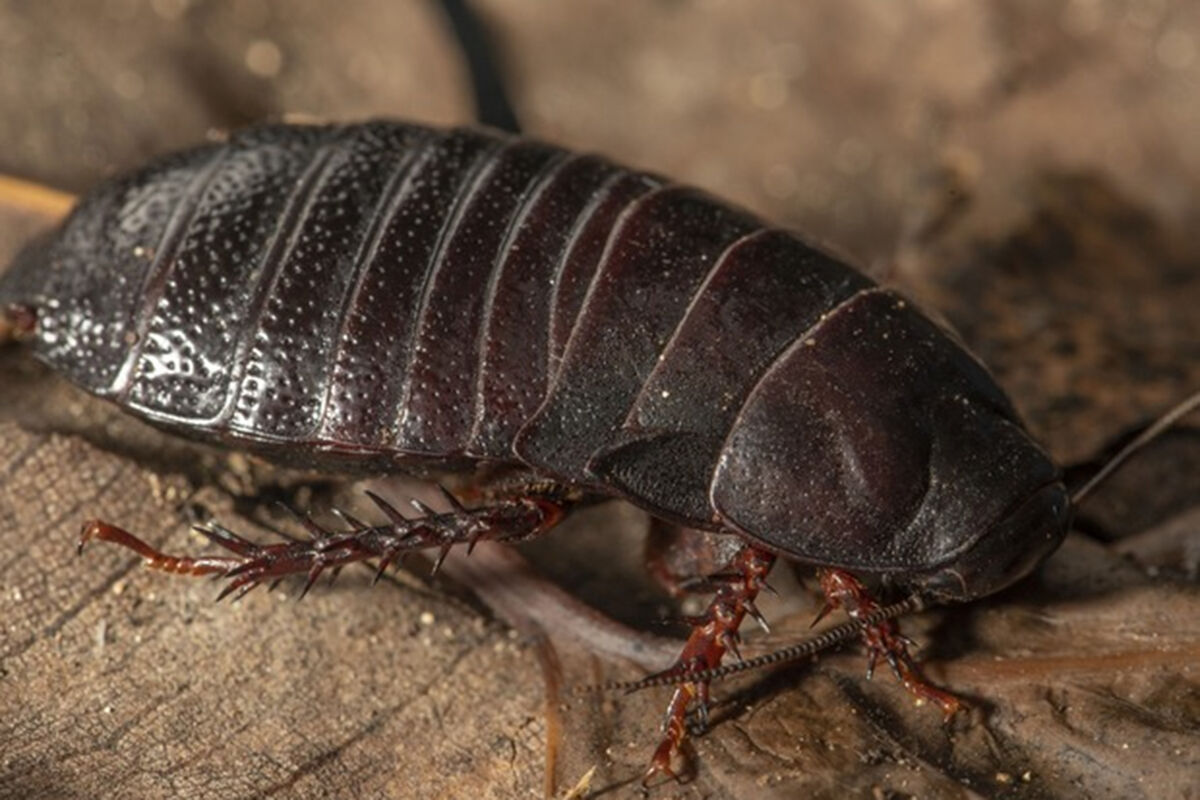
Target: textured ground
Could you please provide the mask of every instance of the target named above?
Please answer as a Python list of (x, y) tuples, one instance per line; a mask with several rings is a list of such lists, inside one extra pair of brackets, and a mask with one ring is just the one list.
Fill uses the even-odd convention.
[[(1122, 435), (1200, 385), (1200, 203), (1200, 8), (1182, 0), (953, 2), (664, 2), (626, 7), (591, 0), (566, 4), (480, 1), (493, 28), (519, 113), (532, 133), (692, 181), (808, 233), (941, 310), (991, 366), (1041, 437), (1065, 464), (1096, 460)], [(150, 574), (124, 553), (98, 546), (77, 560), (72, 543), (84, 516), (104, 516), (180, 550), (203, 546), (186, 532), (191, 515), (213, 513), (240, 530), (254, 531), (267, 499), (323, 502), (348, 486), (270, 470), (241, 458), (170, 442), (71, 390), (12, 349), (0, 353), (0, 797), (534, 797), (563, 796), (594, 766), (590, 797), (630, 797), (655, 739), (663, 693), (577, 697), (570, 686), (639, 674), (632, 662), (583, 656), (562, 635), (538, 636), (535, 622), (514, 633), (489, 609), (526, 605), (531, 578), (494, 559), (460, 582), (403, 575), (366, 592), (364, 570), (296, 605), (282, 592), (214, 606), (214, 586)], [(910, 621), (936, 678), (974, 699), (976, 711), (947, 730), (930, 709), (914, 708), (888, 679), (865, 684), (857, 652), (721, 687), (716, 729), (695, 743), (692, 781), (653, 789), (652, 798), (853, 797), (1200, 798), (1200, 435), (1188, 428), (1156, 445), (1084, 509), (1077, 530), (1037, 576), (997, 598)], [(72, 190), (214, 130), (297, 112), (337, 120), (390, 114), (444, 123), (469, 119), (464, 71), (431, 3), (125, 0), (94, 3), (0, 1), (0, 171)], [(645, 518), (617, 506), (593, 509), (528, 555), (576, 594), (628, 623), (648, 626), (665, 608), (636, 569)], [(8, 205), (0, 209), (0, 264), (46, 218)], [(778, 639), (805, 626), (810, 598), (793, 587), (771, 612)]]

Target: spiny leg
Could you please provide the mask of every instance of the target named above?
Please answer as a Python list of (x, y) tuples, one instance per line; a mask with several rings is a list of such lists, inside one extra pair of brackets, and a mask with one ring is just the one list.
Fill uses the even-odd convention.
[(687, 595), (710, 594), (716, 591), (729, 564), (745, 544), (745, 539), (735, 534), (711, 532), (685, 527), (656, 518), (652, 518), (645, 546), (645, 562), (651, 577), (673, 597), (678, 598)]
[(337, 509), (333, 512), (350, 530), (336, 531), (323, 527), (306, 514), (299, 517), (312, 539), (264, 545), (255, 544), (216, 524), (196, 529), (235, 555), (228, 556), (176, 557), (161, 552), (129, 532), (97, 519), (84, 524), (78, 545), (80, 551), (92, 539), (112, 542), (137, 552), (151, 568), (188, 575), (218, 575), (229, 580), (217, 599), (238, 592), (238, 598), (265, 581), (275, 581), (289, 574), (308, 574), (302, 597), (326, 569), (337, 569), (351, 562), (379, 559), (376, 581), (393, 561), (411, 551), (437, 547), (436, 570), (454, 544), (466, 544), (469, 550), (479, 540), (514, 542), (543, 533), (559, 522), (575, 499), (567, 489), (553, 484), (536, 484), (492, 498), (484, 505), (469, 509), (443, 488), (450, 510), (441, 513), (413, 500), (421, 516), (409, 519), (387, 501), (370, 491), (366, 493), (388, 519), (388, 524), (371, 526)]
[[(908, 652), (909, 640), (901, 634), (895, 620), (863, 626), (863, 639), (868, 651), (867, 679), (871, 679), (878, 658), (883, 657), (909, 693), (922, 702), (929, 701), (938, 705), (947, 721), (966, 705), (957, 697), (928, 683), (920, 673)], [(849, 573), (834, 569), (824, 569), (819, 572), (821, 586), (827, 602), (814, 623), (836, 608), (843, 608), (852, 619), (860, 619), (878, 609), (878, 604), (859, 580)]]
[[(706, 612), (693, 620), (693, 631), (674, 665), (660, 674), (667, 675), (683, 674), (719, 666), (726, 652), (732, 652), (738, 659), (738, 630), (745, 617), (749, 615), (764, 624), (754, 602), (775, 559), (775, 555), (751, 545), (745, 545), (736, 553), (719, 579), (720, 585)], [(707, 716), (708, 681), (687, 682), (677, 687), (668, 705), (664, 725), (664, 737), (655, 751), (642, 782), (645, 786), (654, 775), (661, 773), (677, 778), (671, 767), (671, 756), (678, 750), (687, 735), (686, 720), (688, 709), (695, 701), (703, 724)]]

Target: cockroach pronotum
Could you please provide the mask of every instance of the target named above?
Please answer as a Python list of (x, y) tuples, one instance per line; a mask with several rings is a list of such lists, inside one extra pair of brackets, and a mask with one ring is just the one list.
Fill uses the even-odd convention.
[(656, 680), (677, 684), (647, 776), (670, 771), (690, 705), (701, 709), (726, 653), (737, 654), (738, 630), (778, 557), (817, 566), (829, 608), (843, 608), (858, 622), (872, 661), (882, 656), (909, 691), (953, 715), (960, 701), (921, 679), (894, 622), (887, 619), (857, 576), (871, 576), (929, 602), (970, 601), (1013, 584), (1053, 551), (1066, 533), (1073, 505), (1058, 468), (1027, 432), (1006, 395), (957, 338), (906, 300), (804, 241), (698, 191), (588, 155), (497, 132), (372, 122), (345, 126), (265, 126), (165, 158), (95, 188), (51, 237), (28, 246), (0, 281), (0, 301), (10, 333), (29, 340), (37, 357), (84, 388), (170, 431), (251, 451), (273, 460), (362, 472), (507, 468), (511, 476), (469, 507), (447, 492), (448, 510), (406, 517), (379, 495), (380, 525), (342, 514), (336, 531), (305, 518), (312, 540), (258, 546), (217, 525), (204, 529), (230, 556), (186, 558), (165, 555), (113, 524), (87, 522), (80, 543), (99, 538), (130, 547), (160, 570), (226, 577), (225, 593), (240, 593), (297, 572), (311, 585), (324, 570), (374, 558), (382, 571), (407, 551), (492, 540), (510, 542), (542, 534), (588, 497), (620, 497), (675, 525), (725, 536), (727, 561), (712, 580), (716, 593), (673, 666)]

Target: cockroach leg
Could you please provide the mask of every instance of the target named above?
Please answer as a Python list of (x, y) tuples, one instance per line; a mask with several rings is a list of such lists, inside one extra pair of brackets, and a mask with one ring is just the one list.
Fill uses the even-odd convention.
[(715, 591), (717, 583), (714, 579), (729, 571), (728, 566), (744, 544), (745, 540), (734, 534), (710, 532), (681, 526), (652, 517), (645, 548), (645, 562), (650, 575), (673, 597), (702, 593), (707, 594)]
[[(754, 607), (754, 601), (775, 558), (773, 553), (745, 544), (728, 564), (729, 577), (722, 580), (705, 613), (696, 620), (691, 634), (675, 664), (660, 675), (683, 674), (719, 666), (726, 652), (735, 652), (739, 626)], [(659, 773), (678, 779), (671, 767), (672, 756), (680, 747), (687, 735), (686, 719), (689, 708), (696, 705), (701, 723), (706, 720), (709, 686), (708, 681), (686, 682), (677, 687), (668, 705), (664, 725), (664, 737), (655, 751), (642, 782), (644, 786)]]
[(451, 547), (486, 540), (512, 542), (535, 536), (550, 529), (562, 519), (571, 501), (565, 492), (551, 486), (539, 486), (522, 493), (496, 499), (480, 507), (468, 509), (454, 502), (449, 512), (441, 513), (425, 508), (421, 517), (407, 518), (390, 503), (372, 492), (366, 493), (389, 519), (387, 525), (369, 526), (345, 514), (334, 515), (350, 525), (350, 530), (335, 531), (320, 525), (307, 514), (297, 515), (312, 538), (306, 541), (292, 541), (267, 545), (257, 545), (216, 524), (196, 529), (235, 556), (177, 557), (165, 554), (125, 530), (95, 519), (85, 524), (79, 543), (79, 551), (93, 538), (114, 543), (140, 554), (151, 568), (188, 575), (219, 575), (229, 581), (218, 596), (218, 600), (236, 592), (238, 598), (265, 581), (272, 582), (289, 574), (306, 574), (307, 580), (300, 594), (302, 598), (326, 569), (335, 570), (349, 563), (379, 558), (381, 570), (408, 552), (437, 547), (435, 571)]
[(83, 525), (77, 547), (77, 552), (81, 555), (86, 544), (93, 540), (108, 541), (134, 551), (145, 559), (147, 567), (173, 573), (199, 576), (213, 574), (222, 574), (242, 563), (242, 559), (235, 557), (221, 556), (199, 557), (174, 557), (161, 552), (134, 535), (120, 528), (98, 520), (90, 520)]
[[(868, 651), (867, 679), (871, 679), (877, 660), (882, 657), (908, 692), (920, 702), (932, 702), (940, 708), (946, 722), (967, 705), (955, 696), (930, 684), (920, 673), (908, 652), (911, 640), (901, 634), (895, 621), (890, 620), (863, 626), (863, 639)], [(848, 572), (834, 569), (824, 569), (819, 572), (821, 585), (826, 601), (818, 620), (831, 610), (842, 607), (852, 619), (859, 619), (876, 611), (879, 605), (860, 581)]]

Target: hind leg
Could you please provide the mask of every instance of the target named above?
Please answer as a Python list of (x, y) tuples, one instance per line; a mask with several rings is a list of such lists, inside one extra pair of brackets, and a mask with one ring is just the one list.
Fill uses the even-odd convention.
[(563, 518), (575, 500), (567, 489), (553, 484), (534, 484), (511, 489), (504, 494), (489, 497), (482, 505), (467, 509), (450, 493), (442, 490), (449, 509), (441, 513), (414, 501), (419, 516), (409, 518), (377, 494), (367, 493), (388, 520), (384, 525), (370, 525), (340, 511), (333, 511), (344, 527), (338, 531), (319, 524), (306, 514), (299, 519), (312, 537), (306, 541), (294, 541), (265, 545), (255, 544), (218, 525), (202, 526), (196, 529), (233, 554), (221, 556), (173, 557), (148, 545), (132, 533), (97, 519), (84, 524), (78, 545), (80, 552), (90, 540), (110, 541), (140, 554), (151, 568), (188, 575), (218, 575), (229, 580), (217, 599), (236, 592), (239, 597), (265, 581), (273, 582), (290, 574), (307, 574), (302, 597), (326, 569), (337, 569), (349, 563), (378, 559), (377, 579), (392, 562), (415, 550), (436, 549), (435, 571), (452, 546), (463, 543), (469, 549), (480, 540), (512, 542), (534, 537), (552, 528)]

